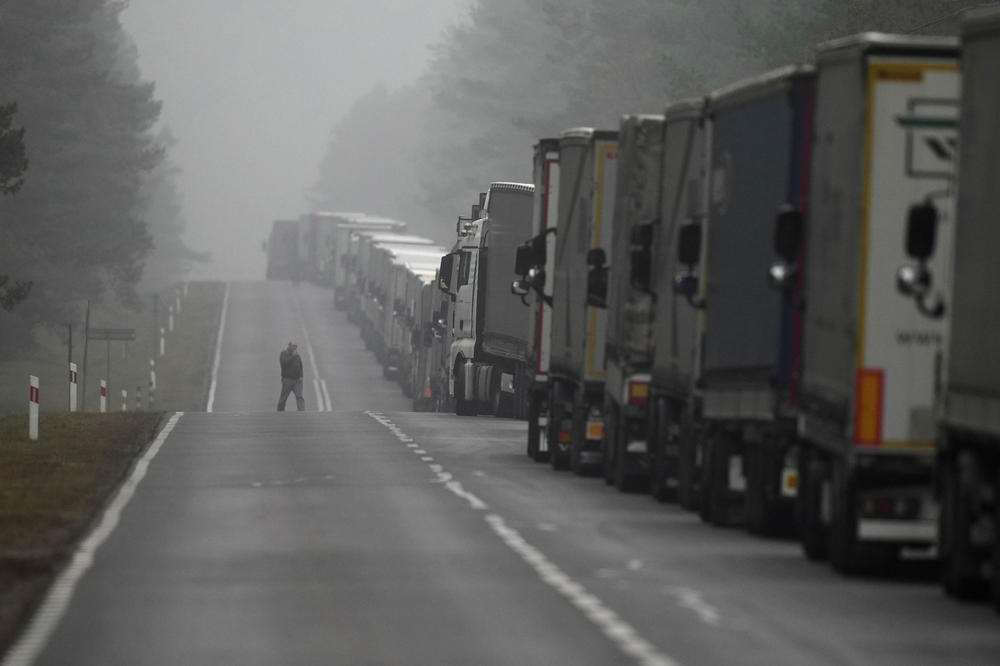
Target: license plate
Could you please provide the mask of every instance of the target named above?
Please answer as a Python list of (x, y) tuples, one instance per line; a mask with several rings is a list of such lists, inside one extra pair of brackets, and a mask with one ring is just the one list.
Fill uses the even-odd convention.
[(604, 433), (604, 426), (602, 422), (587, 422), (586, 438), (592, 440), (598, 440), (603, 439)]
[(799, 478), (797, 470), (791, 469), (786, 469), (782, 471), (781, 490), (782, 497), (796, 497), (799, 484)]

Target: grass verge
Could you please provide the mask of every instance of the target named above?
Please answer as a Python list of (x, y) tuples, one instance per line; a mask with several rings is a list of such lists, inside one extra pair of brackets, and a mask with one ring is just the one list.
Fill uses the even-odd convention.
[[(225, 286), (223, 282), (190, 282), (180, 314), (176, 315), (174, 330), (166, 335), (165, 356), (158, 356), (159, 327), (167, 327), (167, 307), (175, 302), (176, 289), (172, 288), (159, 293), (159, 317), (154, 317), (152, 294), (143, 296), (140, 307), (132, 309), (106, 304), (93, 304), (91, 314), (91, 328), (134, 328), (136, 333), (135, 342), (113, 342), (110, 347), (111, 374), (108, 389), (108, 410), (120, 411), (121, 389), (127, 390), (130, 410), (134, 408), (137, 387), (141, 387), (144, 406), (148, 406), (150, 358), (156, 361), (157, 386), (153, 408), (165, 411), (200, 411), (204, 410)], [(0, 362), (0, 414), (27, 414), (28, 375), (32, 374), (40, 378), (41, 408), (43, 412), (67, 412), (68, 372), (67, 337), (64, 327), (37, 331), (36, 348), (28, 355), (15, 361)], [(109, 349), (107, 343), (95, 341), (89, 343), (86, 374), (83, 362), (83, 318), (81, 310), (80, 320), (74, 323), (73, 360), (78, 365), (80, 405), (82, 411), (97, 412), (99, 402), (99, 381), (107, 376)]]
[(153, 438), (163, 417), (162, 413), (134, 412), (109, 414), (57, 413), (41, 415), (39, 441), (28, 441), (25, 415), (0, 418), (0, 521), (0, 655), (6, 651), (34, 610), (54, 577), (130, 469), (133, 462)]

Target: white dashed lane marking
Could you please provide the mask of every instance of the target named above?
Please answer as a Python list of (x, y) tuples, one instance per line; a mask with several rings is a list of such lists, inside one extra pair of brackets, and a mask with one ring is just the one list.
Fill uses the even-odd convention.
[[(625, 655), (641, 666), (677, 666), (678, 662), (660, 652), (633, 627), (599, 599), (565, 573), (534, 546), (527, 542), (517, 530), (509, 526), (501, 516), (495, 513), (488, 513), (484, 520), (500, 540), (534, 570), (541, 580), (562, 596), (588, 619)], [(429, 468), (435, 475), (438, 483), (469, 504), (473, 510), (486, 512), (489, 508), (486, 503), (469, 491), (439, 464), (428, 464)], [(426, 456), (421, 459), (429, 463), (434, 461), (394, 424), (391, 419), (379, 412), (367, 411), (370, 417), (384, 426), (417, 455)], [(631, 560), (627, 566), (634, 572), (643, 566), (640, 560)], [(539, 525), (541, 531), (553, 531), (555, 526)], [(693, 597), (686, 597), (689, 607), (698, 605)], [(485, 476), (483, 472), (476, 471), (472, 474), (477, 477)], [(707, 604), (701, 607), (701, 613), (707, 613)], [(706, 621), (707, 614), (699, 614)]]

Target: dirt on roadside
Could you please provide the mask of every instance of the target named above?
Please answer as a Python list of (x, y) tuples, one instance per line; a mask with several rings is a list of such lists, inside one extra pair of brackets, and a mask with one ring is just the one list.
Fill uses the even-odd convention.
[(42, 414), (39, 441), (28, 441), (26, 415), (0, 418), (0, 655), (7, 651), (41, 600), (49, 584), (70, 556), (141, 453), (152, 440), (163, 418), (163, 413), (130, 412), (106, 414), (82, 413)]

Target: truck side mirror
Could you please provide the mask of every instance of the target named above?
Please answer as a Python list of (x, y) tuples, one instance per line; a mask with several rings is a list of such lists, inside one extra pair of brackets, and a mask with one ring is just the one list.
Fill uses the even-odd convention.
[(439, 268), (438, 276), (438, 286), (439, 290), (447, 294), (451, 294), (451, 281), (454, 267), (455, 253), (450, 253), (442, 257)]
[(677, 259), (678, 263), (690, 267), (695, 266), (700, 261), (702, 233), (700, 224), (696, 222), (692, 222), (686, 224), (681, 227), (678, 233), (677, 254)]
[(607, 262), (606, 258), (606, 254), (603, 248), (593, 248), (588, 251), (586, 259), (587, 265), (593, 269), (603, 268)]
[(529, 241), (532, 248), (532, 264), (538, 267), (546, 265), (547, 261), (547, 235), (551, 233), (555, 234), (555, 230), (549, 230), (544, 233), (537, 235)]
[(532, 245), (526, 244), (517, 247), (516, 252), (514, 273), (519, 276), (526, 276), (528, 272), (534, 263), (533, 259), (534, 249)]
[(523, 298), (528, 295), (529, 291), (526, 280), (514, 280), (511, 285), (511, 293), (516, 296)]
[(936, 241), (936, 234), (938, 219), (938, 210), (930, 200), (923, 203), (914, 205), (909, 211), (906, 235), (906, 252), (908, 256), (918, 261), (923, 262), (930, 258), (933, 254)]
[(791, 264), (797, 261), (802, 242), (803, 228), (803, 219), (800, 211), (789, 205), (781, 206), (776, 218), (774, 236), (774, 253), (787, 264)]
[(638, 291), (648, 291), (651, 278), (653, 229), (654, 222), (635, 226), (632, 230), (630, 236), (631, 245), (630, 260), (630, 271), (629, 278), (631, 287)]
[[(607, 292), (609, 267), (601, 265), (592, 267), (588, 272), (587, 281), (587, 305), (593, 307), (603, 309), (607, 307)], [(596, 251), (604, 252), (598, 248), (590, 251), (592, 252)]]
[(941, 319), (945, 313), (944, 297), (939, 293), (932, 293), (933, 277), (927, 265), (927, 261), (933, 254), (935, 245), (938, 220), (938, 210), (930, 199), (922, 203), (913, 205), (909, 211), (906, 230), (905, 249), (908, 256), (915, 260), (915, 264), (907, 264), (900, 267), (896, 274), (896, 288), (902, 295), (913, 298), (920, 313), (932, 319)]

